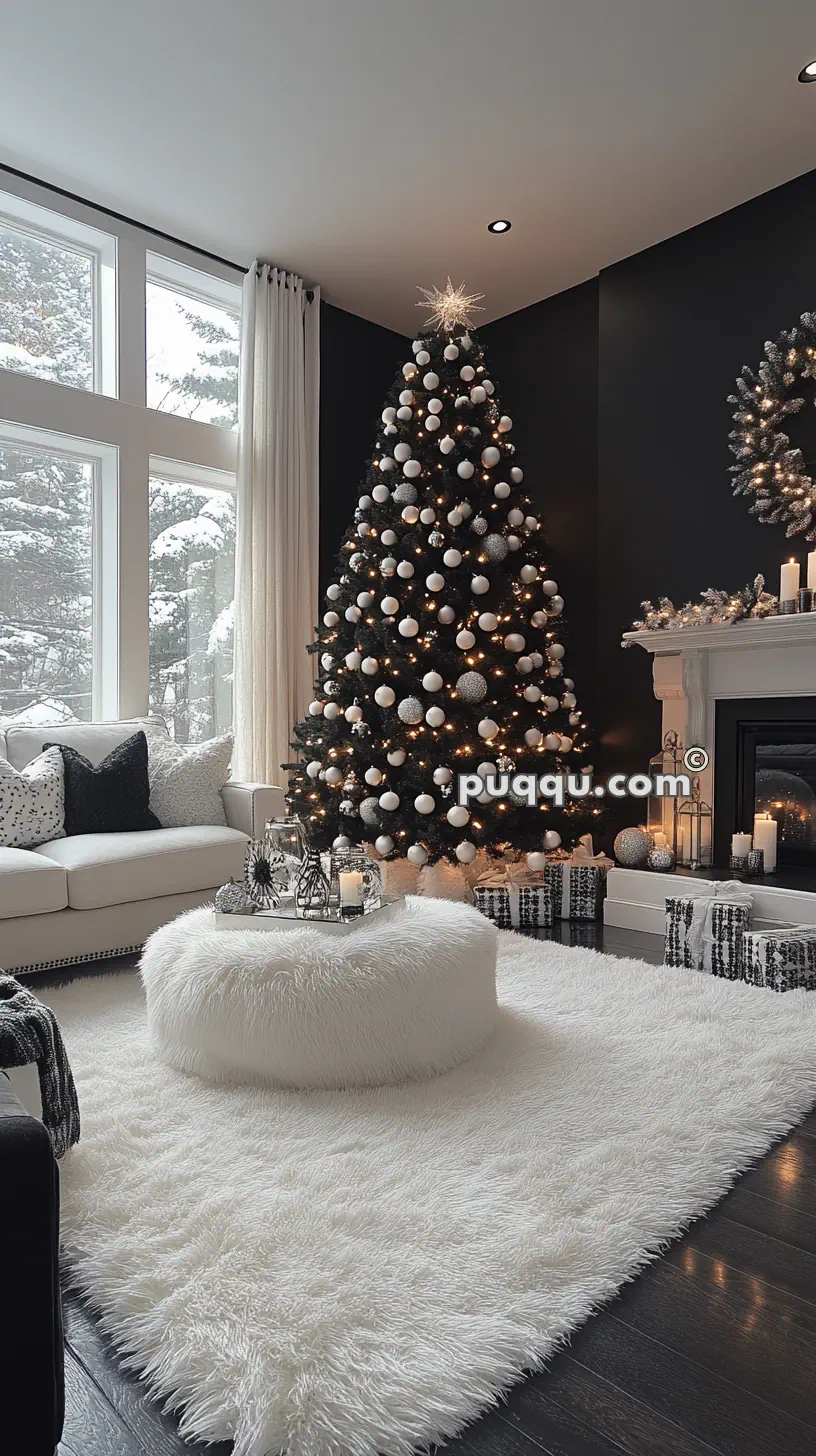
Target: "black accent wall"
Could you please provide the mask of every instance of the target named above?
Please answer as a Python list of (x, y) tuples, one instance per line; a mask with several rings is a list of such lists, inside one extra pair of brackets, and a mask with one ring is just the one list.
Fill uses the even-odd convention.
[(410, 344), (399, 334), (321, 301), (320, 368), (320, 500), (319, 567), (321, 600), (329, 582), (344, 533), (352, 519), (376, 438), (376, 430), (383, 404), (397, 370), (410, 355)]

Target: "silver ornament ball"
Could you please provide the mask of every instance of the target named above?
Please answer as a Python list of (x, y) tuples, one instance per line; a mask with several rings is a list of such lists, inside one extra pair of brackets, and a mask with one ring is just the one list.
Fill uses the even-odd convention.
[(619, 864), (631, 868), (643, 867), (646, 863), (649, 853), (648, 835), (640, 828), (633, 826), (621, 830), (616, 837), (614, 843), (614, 851), (615, 857)]

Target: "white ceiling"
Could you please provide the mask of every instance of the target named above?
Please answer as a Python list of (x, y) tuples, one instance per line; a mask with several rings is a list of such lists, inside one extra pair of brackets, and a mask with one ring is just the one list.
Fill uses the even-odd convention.
[[(485, 322), (583, 280), (607, 265), (816, 166), (816, 87), (796, 84), (797, 70), (816, 56), (816, 6), (809, 0), (465, 0), (70, 0), (31, 0), (3, 7), (0, 159), (243, 264), (257, 255), (297, 270), (343, 308), (409, 333), (421, 322), (415, 285), (462, 280), (487, 295)], [(512, 233), (491, 237), (485, 224), (498, 215), (512, 219)]]

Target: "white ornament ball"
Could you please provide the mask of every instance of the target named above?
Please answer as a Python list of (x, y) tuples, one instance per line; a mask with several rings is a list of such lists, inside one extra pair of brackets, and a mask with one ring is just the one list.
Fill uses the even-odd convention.
[(495, 385), (488, 379), (483, 379), (483, 385), (487, 394), (491, 396), (495, 393)]
[(395, 766), (400, 766), (405, 762), (406, 754), (403, 749), (394, 749), (387, 753), (387, 760), (390, 765)]
[(317, 778), (321, 770), (321, 763), (317, 760), (313, 760), (306, 765), (306, 775), (313, 780)]
[(506, 537), (508, 548), (511, 551), (515, 551), (521, 548), (521, 539), (516, 535), (513, 534)]
[(375, 848), (380, 856), (384, 857), (390, 854), (394, 848), (394, 841), (389, 835), (379, 835), (375, 841)]
[(421, 701), (414, 697), (409, 697), (400, 701), (398, 705), (397, 712), (400, 720), (408, 724), (414, 724), (419, 723), (422, 719), (424, 710)]
[[(390, 435), (397, 434), (398, 432), (396, 424), (388, 424), (383, 427), (383, 433), (386, 435)], [(401, 411), (398, 411), (398, 416), (401, 415)], [(408, 411), (408, 417), (410, 417), (410, 411)]]
[(372, 593), (368, 592), (360, 592), (357, 597), (357, 605), (362, 609), (366, 609), (371, 606), (374, 599)]
[(433, 390), (439, 386), (439, 376), (434, 371), (430, 371), (423, 376), (423, 384), (426, 389)]
[(443, 686), (443, 677), (435, 670), (431, 670), (426, 672), (422, 679), (422, 685), (425, 690), (431, 692), (438, 692)]
[(532, 871), (541, 871), (545, 869), (548, 863), (545, 853), (538, 851), (534, 851), (526, 855), (526, 861), (528, 868)]
[(483, 465), (487, 468), (491, 468), (497, 464), (501, 457), (499, 449), (494, 446), (488, 446), (482, 452), (481, 459)]
[(425, 719), (429, 726), (433, 728), (439, 728), (445, 723), (445, 714), (443, 709), (439, 705), (434, 705), (427, 710), (425, 714)]
[(447, 812), (446, 817), (448, 822), (455, 828), (462, 828), (469, 822), (470, 816), (468, 809), (464, 805), (454, 804)]
[(462, 559), (462, 555), (460, 551), (455, 548), (450, 548), (443, 554), (443, 562), (447, 567), (454, 568), (460, 566)]
[(472, 508), (469, 502), (463, 501), (457, 504), (457, 508), (464, 519), (466, 519), (470, 517), (472, 513)]
[(480, 404), (484, 402), (487, 396), (487, 392), (482, 385), (474, 385), (470, 392), (470, 398), (473, 404)]
[(396, 462), (393, 457), (386, 455), (381, 458), (379, 462), (379, 468), (381, 472), (389, 473), (396, 470)]
[(502, 415), (498, 423), (498, 430), (502, 433), (508, 433), (512, 428), (513, 422), (511, 417), (507, 415)]
[(571, 751), (573, 744), (572, 738), (567, 735), (561, 735), (561, 751), (565, 753)]
[(398, 795), (392, 790), (386, 790), (379, 798), (379, 806), (386, 811), (392, 812), (399, 807), (400, 800)]
[(542, 666), (544, 661), (542, 654), (537, 651), (530, 653), (530, 660), (533, 666), (537, 668)]
[(581, 720), (581, 716), (580, 712), (570, 712), (568, 721), (573, 727), (580, 725)]
[(462, 512), (455, 508), (447, 514), (447, 520), (450, 525), (456, 527), (461, 525), (463, 519)]
[(444, 625), (449, 625), (455, 620), (456, 614), (453, 608), (449, 605), (445, 605), (438, 611), (438, 621)]
[(358, 503), (358, 508), (362, 511), (368, 510), (372, 506), (373, 502), (372, 497), (367, 495), (360, 496)]
[(536, 747), (541, 743), (543, 735), (539, 729), (535, 728), (531, 728), (526, 731), (524, 736), (526, 744), (530, 747)]
[(379, 670), (379, 660), (371, 656), (364, 658), (361, 664), (361, 669), (363, 673), (369, 676), (375, 676)]
[(488, 633), (494, 632), (498, 625), (498, 619), (494, 613), (486, 612), (479, 615), (478, 620), (478, 625), (481, 630)]
[(551, 658), (557, 660), (563, 659), (565, 652), (564, 645), (558, 642), (553, 642), (548, 648), (548, 653)]
[(326, 770), (325, 779), (329, 785), (334, 785), (340, 783), (343, 777), (343, 771), (334, 765)]
[(389, 556), (382, 559), (380, 563), (380, 571), (383, 576), (388, 577), (394, 574), (397, 567), (397, 562), (395, 558)]
[(366, 557), (364, 553), (360, 552), (356, 552), (349, 557), (349, 564), (352, 569), (356, 571), (362, 571), (366, 562)]
[[(397, 411), (397, 419), (403, 422), (407, 422), (411, 420), (413, 416), (413, 411), (408, 405), (402, 405)], [(392, 431), (396, 432), (396, 426), (386, 427), (386, 432)]]
[(393, 423), (396, 417), (396, 411), (394, 407), (389, 406), (384, 409), (381, 416), (383, 423)]
[(511, 478), (514, 483), (519, 484), (523, 481), (523, 470), (515, 465), (511, 470)]
[(537, 518), (530, 516), (524, 517), (524, 524), (525, 530), (529, 533), (533, 533), (538, 530), (538, 526), (539, 524)]
[(347, 836), (339, 835), (332, 841), (332, 847), (336, 849), (346, 849), (350, 847), (351, 843)]
[(526, 644), (524, 638), (521, 634), (513, 632), (507, 635), (504, 639), (504, 646), (509, 652), (518, 653), (522, 652)]
[(508, 513), (507, 518), (508, 524), (512, 526), (519, 526), (523, 524), (524, 519), (523, 512), (517, 508), (512, 508)]
[(353, 704), (345, 709), (344, 716), (346, 721), (350, 723), (358, 722), (362, 720), (364, 715), (361, 707), (357, 704)]
[(426, 419), (425, 426), (426, 430), (434, 432), (440, 428), (440, 421), (438, 416), (434, 414), (429, 414)]
[(432, 397), (428, 402), (428, 411), (433, 415), (438, 415), (443, 409), (443, 401), (437, 397)]
[[(340, 585), (336, 583), (332, 583), (327, 589), (326, 595), (329, 600), (335, 601), (341, 596), (341, 589)], [(386, 488), (386, 497), (388, 493)]]
[(463, 650), (468, 650), (474, 646), (476, 639), (474, 634), (468, 629), (463, 629), (457, 634), (456, 641), (456, 645)]
[(395, 700), (395, 692), (389, 685), (381, 685), (375, 691), (374, 698), (377, 705), (383, 708), (387, 708), (392, 706)]
[(331, 627), (336, 626), (339, 622), (339, 617), (337, 613), (333, 611), (330, 611), (324, 614), (323, 621), (326, 626)]
[(465, 364), (460, 370), (460, 376), (465, 382), (469, 382), (474, 379), (476, 370), (469, 364)]
[(355, 623), (359, 621), (362, 615), (361, 609), (355, 604), (353, 604), (346, 608), (344, 613), (346, 621), (351, 623)]
[(443, 766), (435, 769), (433, 773), (433, 779), (435, 784), (440, 785), (446, 785), (451, 781), (453, 776), (452, 771), (448, 768)]
[(446, 455), (450, 453), (455, 447), (455, 439), (449, 435), (447, 435), (439, 440), (439, 447), (441, 452)]
[(559, 704), (557, 698), (553, 696), (547, 696), (544, 700), (544, 706), (547, 712), (555, 712), (558, 708)]
[(459, 410), (469, 407), (471, 403), (469, 396), (465, 395), (455, 398), (455, 408)]
[(444, 358), (449, 361), (453, 361), (459, 356), (459, 349), (455, 344), (451, 343), (446, 346), (443, 352), (444, 354)]
[(422, 348), (415, 353), (416, 364), (420, 366), (425, 366), (430, 363), (430, 353), (424, 348)]
[(409, 381), (416, 377), (417, 371), (415, 364), (412, 362), (407, 362), (403, 367), (402, 372), (405, 379)]
[(550, 600), (550, 612), (554, 615), (560, 615), (563, 611), (564, 605), (564, 601), (563, 597), (559, 595), (555, 595)]
[(331, 721), (339, 717), (340, 713), (340, 706), (335, 702), (327, 702), (324, 706), (323, 712), (324, 718)]
[(380, 605), (382, 612), (386, 615), (391, 616), (395, 614), (399, 608), (400, 603), (398, 599), (390, 594), (382, 598)]
[(538, 610), (531, 615), (531, 625), (536, 628), (541, 628), (547, 625), (548, 618), (546, 612)]
[(394, 458), (398, 463), (403, 463), (412, 457), (412, 447), (406, 442), (401, 442), (395, 446), (393, 453)]
[(474, 467), (471, 461), (467, 460), (459, 461), (457, 469), (458, 476), (463, 479), (470, 479), (474, 473)]
[(481, 595), (486, 593), (490, 587), (490, 581), (486, 576), (480, 575), (472, 577), (471, 584), (471, 590), (474, 595)]
[(444, 587), (445, 579), (441, 573), (433, 572), (426, 579), (426, 586), (429, 591), (436, 592), (440, 591)]
[(399, 398), (400, 404), (403, 406), (411, 406), (414, 402), (414, 396), (411, 390), (406, 389), (401, 392)]
[(471, 863), (476, 857), (477, 851), (476, 847), (472, 842), (466, 841), (462, 841), (455, 849), (455, 853), (458, 860), (462, 863), (466, 864)]
[(529, 585), (536, 581), (538, 574), (537, 568), (533, 564), (527, 563), (521, 567), (519, 574), (520, 579), (524, 584)]
[(320, 660), (322, 666), (325, 670), (329, 670), (334, 665), (335, 659), (330, 653), (323, 653)]
[(546, 735), (544, 742), (547, 749), (554, 752), (560, 750), (561, 744), (560, 735), (551, 733)]
[(566, 708), (575, 708), (577, 701), (577, 699), (574, 693), (570, 692), (565, 692), (562, 698), (562, 706)]
[(383, 775), (380, 769), (372, 765), (365, 771), (364, 778), (366, 783), (372, 786), (376, 786), (382, 781)]
[(499, 732), (499, 726), (495, 721), (489, 718), (485, 718), (478, 723), (478, 732), (481, 738), (489, 741), (496, 737)]
[(485, 779), (495, 775), (496, 771), (496, 764), (486, 761), (484, 761), (480, 764), (479, 764), (476, 770), (479, 776)]
[(427, 526), (435, 522), (436, 516), (435, 510), (431, 507), (424, 507), (420, 512), (420, 521)]
[(398, 630), (401, 635), (406, 638), (411, 638), (417, 635), (419, 628), (417, 620), (412, 617), (405, 617), (398, 622)]
[(403, 467), (404, 476), (410, 479), (417, 478), (421, 473), (422, 467), (421, 462), (415, 459), (411, 459), (406, 461)]
[(419, 338), (412, 341), (412, 351), (415, 355), (419, 353), (424, 347), (424, 342)]
[(551, 850), (557, 849), (561, 844), (561, 836), (556, 830), (547, 830), (544, 835), (544, 844), (546, 849)]
[(524, 655), (517, 657), (516, 664), (516, 670), (521, 674), (527, 674), (533, 670), (534, 663), (531, 656)]
[(392, 529), (388, 528), (382, 532), (380, 539), (383, 545), (387, 547), (395, 545), (398, 539), (396, 534)]
[(309, 705), (308, 711), (311, 716), (317, 716), (322, 715), (323, 709), (323, 703), (317, 700), (313, 700)]
[(421, 866), (427, 861), (428, 856), (427, 852), (421, 844), (414, 844), (409, 847), (407, 851), (407, 859), (413, 864)]
[(413, 525), (419, 520), (419, 512), (416, 506), (412, 505), (405, 506), (401, 513), (401, 517), (406, 524)]
[(414, 807), (417, 812), (426, 815), (432, 813), (435, 807), (435, 801), (433, 797), (426, 792), (417, 796), (414, 801)]
[(511, 487), (505, 482), (497, 482), (493, 490), (495, 498), (500, 500), (505, 499), (511, 494)]
[(404, 560), (399, 562), (397, 569), (398, 576), (403, 579), (411, 579), (414, 575), (415, 569), (413, 565), (410, 561)]
[(529, 684), (524, 689), (524, 697), (527, 702), (535, 702), (539, 701), (542, 695), (541, 690), (536, 684)]

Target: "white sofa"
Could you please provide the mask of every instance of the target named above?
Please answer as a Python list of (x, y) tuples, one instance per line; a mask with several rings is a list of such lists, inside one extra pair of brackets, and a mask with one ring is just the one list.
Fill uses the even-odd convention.
[[(215, 890), (229, 878), (242, 876), (247, 839), (260, 836), (267, 820), (284, 815), (284, 791), (272, 786), (230, 782), (221, 790), (227, 824), (67, 837), (27, 850), (0, 847), (0, 968), (17, 973), (111, 956), (138, 949), (152, 931), (182, 911), (212, 900)], [(13, 726), (0, 733), (0, 754), (19, 770), (39, 753), (45, 742), (61, 742), (75, 747), (95, 764), (141, 727), (150, 732), (163, 731), (152, 719), (90, 724)]]

